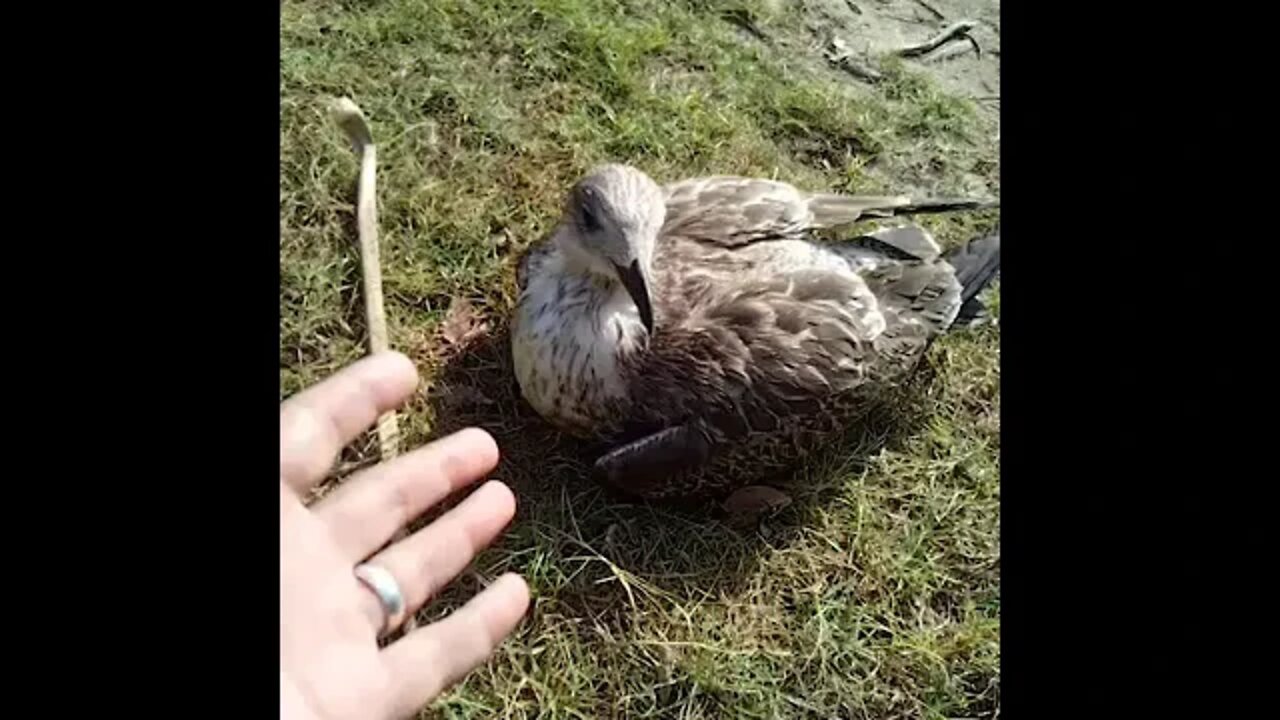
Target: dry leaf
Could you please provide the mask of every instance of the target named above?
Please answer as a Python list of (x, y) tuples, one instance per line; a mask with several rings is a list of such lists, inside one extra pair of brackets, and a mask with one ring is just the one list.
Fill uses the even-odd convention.
[(723, 501), (722, 507), (729, 515), (739, 519), (750, 520), (765, 514), (775, 513), (790, 505), (791, 499), (788, 495), (774, 488), (760, 485), (755, 485), (742, 488), (736, 491)]
[(471, 302), (465, 298), (455, 298), (452, 302), (441, 327), (441, 334), (444, 340), (451, 345), (458, 346), (463, 346), (487, 332), (489, 326), (479, 316)]

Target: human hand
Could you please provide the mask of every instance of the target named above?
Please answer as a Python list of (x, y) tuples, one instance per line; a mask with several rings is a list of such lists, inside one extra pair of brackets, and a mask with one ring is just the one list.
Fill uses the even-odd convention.
[(511, 520), (516, 506), (512, 492), (500, 482), (489, 481), (429, 526), (373, 555), (397, 530), (456, 490), (472, 483), (496, 466), (499, 451), (490, 435), (478, 429), (468, 429), (354, 475), (310, 508), (301, 499), (324, 476), (344, 446), (375, 422), (379, 415), (400, 405), (415, 389), (418, 379), (412, 363), (400, 353), (383, 353), (360, 361), (281, 404), (280, 585), (281, 718), (319, 720), (409, 717), (484, 660), (515, 627), (530, 602), (527, 586), (519, 576), (506, 573), (447, 619), (419, 628), (380, 650), (376, 641), (385, 620), (379, 598), (352, 573), (356, 564), (369, 563), (389, 571), (403, 594), (405, 616), (414, 612), (468, 564)]

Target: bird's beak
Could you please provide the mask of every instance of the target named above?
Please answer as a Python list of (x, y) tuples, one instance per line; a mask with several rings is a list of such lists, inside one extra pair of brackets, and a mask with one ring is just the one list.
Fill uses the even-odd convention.
[(638, 260), (634, 260), (629, 266), (614, 264), (619, 278), (626, 290), (637, 306), (641, 320), (647, 331), (652, 334), (654, 326), (654, 321), (648, 286)]

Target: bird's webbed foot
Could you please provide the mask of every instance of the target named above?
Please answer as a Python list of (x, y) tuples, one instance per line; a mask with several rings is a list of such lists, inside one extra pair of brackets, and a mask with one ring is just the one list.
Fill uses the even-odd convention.
[(655, 432), (610, 450), (595, 461), (593, 471), (598, 479), (624, 493), (644, 497), (652, 497), (672, 494), (688, 472), (706, 462), (711, 455), (712, 443), (705, 430), (698, 423), (688, 422)]

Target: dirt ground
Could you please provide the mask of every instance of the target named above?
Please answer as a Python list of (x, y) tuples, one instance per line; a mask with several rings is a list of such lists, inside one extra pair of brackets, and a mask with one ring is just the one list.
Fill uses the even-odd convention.
[[(783, 0), (767, 0), (764, 7), (778, 10), (775, 21), (763, 17), (761, 24), (741, 23), (745, 42), (764, 42), (835, 78), (848, 87), (854, 99), (872, 84), (839, 60), (846, 56), (852, 65), (875, 69), (878, 59), (901, 49), (926, 42), (957, 23), (968, 21), (974, 24), (969, 34), (978, 47), (963, 39), (950, 41), (925, 55), (901, 59), (908, 69), (929, 76), (944, 92), (971, 101), (981, 121), (986, 142), (998, 157), (1000, 132), (1000, 10), (998, 0), (798, 0), (794, 4)], [(998, 187), (974, 175), (966, 190), (977, 195), (998, 196)], [(802, 13), (784, 12), (784, 5), (802, 8)], [(907, 178), (895, 177), (895, 182), (901, 184)], [(929, 187), (910, 188), (929, 192)]]
[(804, 0), (809, 34), (816, 41), (808, 50), (819, 54), (832, 37), (840, 38), (853, 51), (864, 56), (875, 56), (928, 40), (952, 24), (967, 20), (977, 24), (970, 34), (981, 49), (981, 56), (965, 42), (953, 42), (921, 58), (906, 59), (909, 66), (930, 76), (949, 92), (973, 100), (998, 133), (1000, 80), (1000, 25), (999, 2), (994, 0), (817, 0)]

